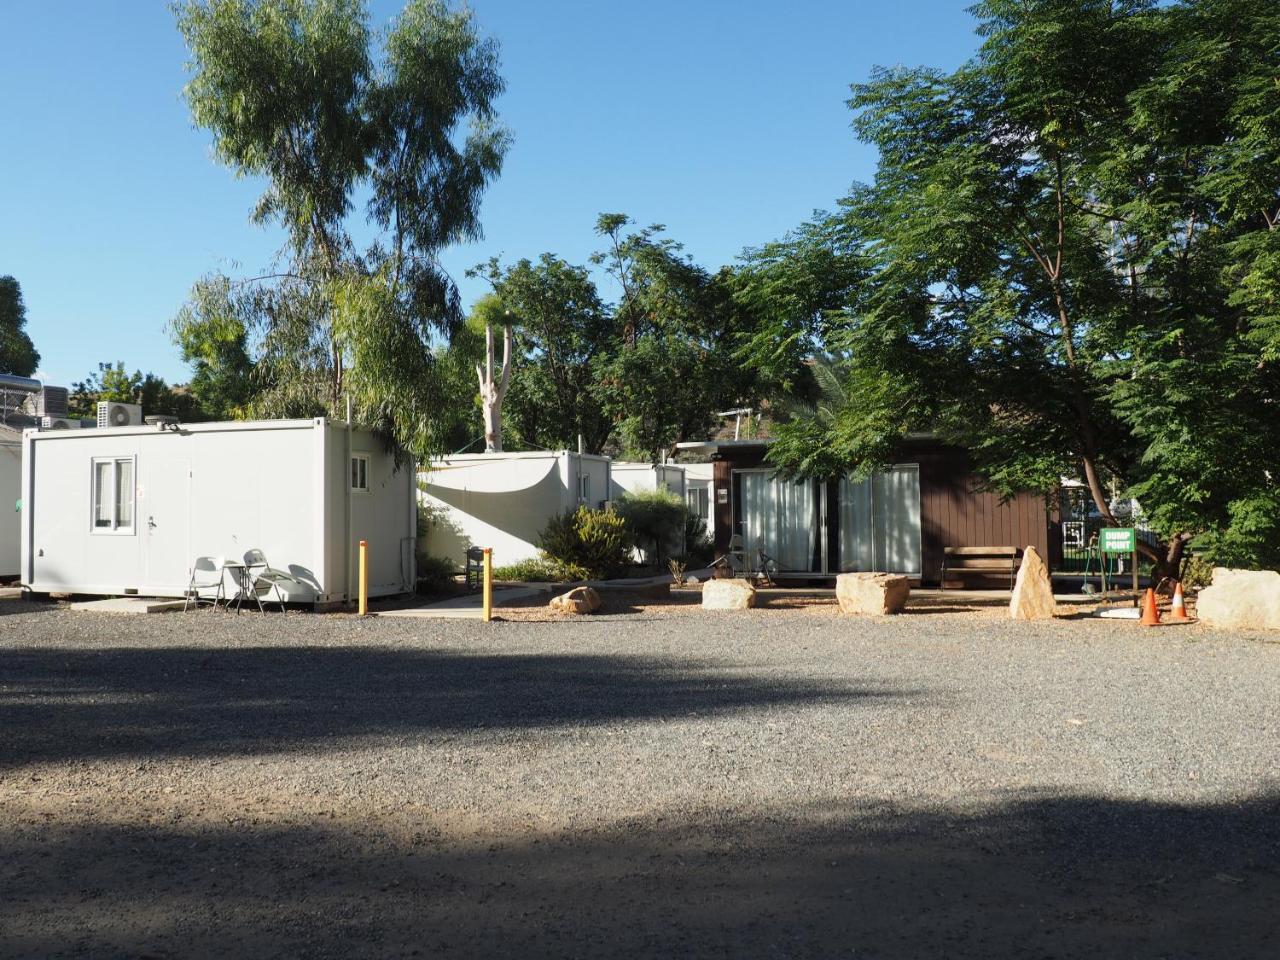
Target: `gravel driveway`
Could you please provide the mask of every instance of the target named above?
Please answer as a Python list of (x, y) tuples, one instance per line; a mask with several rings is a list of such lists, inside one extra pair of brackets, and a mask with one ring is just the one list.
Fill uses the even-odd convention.
[(711, 613), (649, 609), (573, 621), (492, 623), (209, 613), (116, 618), (12, 601), (0, 605), (0, 955), (8, 957), (399, 956), (1020, 957), (1277, 957), (1280, 942), (1280, 643), (1189, 627), (1145, 631), (1128, 624), (1066, 621), (1030, 626), (995, 618), (924, 613), (860, 621), (787, 610)]

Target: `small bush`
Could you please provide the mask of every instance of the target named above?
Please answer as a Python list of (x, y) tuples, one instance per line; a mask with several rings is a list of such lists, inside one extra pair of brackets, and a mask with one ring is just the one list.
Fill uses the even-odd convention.
[(674, 585), (678, 587), (683, 587), (686, 582), (686, 572), (687, 564), (683, 561), (676, 559), (672, 559), (668, 561), (668, 567), (671, 573)]
[(1190, 554), (1184, 558), (1180, 576), (1185, 589), (1200, 588), (1210, 585), (1212, 578), (1212, 564), (1205, 558), (1198, 554)]
[(418, 593), (432, 594), (446, 592), (452, 589), (455, 585), (454, 577), (457, 572), (457, 566), (450, 559), (424, 555), (417, 557), (417, 581), (416, 588)]
[(649, 561), (656, 566), (660, 566), (668, 549), (674, 544), (678, 550), (682, 544), (688, 509), (681, 497), (664, 489), (626, 494), (615, 503), (615, 510), (622, 519), (635, 544), (647, 553)]
[(696, 569), (708, 565), (715, 558), (714, 541), (707, 535), (706, 524), (702, 518), (689, 511), (686, 516), (684, 531), (684, 548), (686, 564)]
[(584, 572), (580, 579), (597, 579), (613, 577), (625, 569), (629, 558), (631, 540), (623, 520), (611, 513), (581, 507), (553, 516), (540, 535), (540, 546), (548, 558), (569, 568)]
[(585, 579), (589, 579), (582, 568), (560, 562), (546, 556), (536, 558), (526, 559), (513, 564), (493, 568), (494, 580), (524, 582), (567, 582)]

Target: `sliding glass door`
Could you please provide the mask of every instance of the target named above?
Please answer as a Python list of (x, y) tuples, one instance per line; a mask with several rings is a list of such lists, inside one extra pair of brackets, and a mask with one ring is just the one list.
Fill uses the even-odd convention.
[(759, 546), (776, 561), (780, 571), (814, 571), (818, 545), (818, 524), (816, 486), (812, 481), (794, 483), (776, 479), (768, 471), (737, 471), (740, 495), (739, 530), (743, 539), (743, 546), (752, 564)]
[(845, 477), (839, 484), (840, 565), (841, 571), (872, 571), (921, 575), (921, 523), (919, 473), (918, 464), (896, 465), (857, 483)]

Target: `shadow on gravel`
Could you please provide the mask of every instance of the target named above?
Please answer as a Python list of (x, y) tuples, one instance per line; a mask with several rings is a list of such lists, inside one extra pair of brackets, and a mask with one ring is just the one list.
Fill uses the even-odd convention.
[(910, 810), (794, 809), (769, 811), (753, 820), (620, 825), (612, 831), (454, 841), (427, 822), (406, 825), (400, 840), (358, 821), (352, 827), (221, 825), (206, 827), (66, 828), (51, 824), (6, 824), (0, 831), (0, 892), (8, 914), (0, 944), (4, 956), (387, 956), (1032, 958), (1272, 958), (1280, 941), (1279, 801), (1272, 795), (1232, 806), (1175, 806), (1080, 797), (1024, 797), (965, 817)]
[(536, 728), (712, 713), (912, 695), (914, 691), (752, 676), (687, 661), (679, 663), (636, 655), (469, 655), (430, 650), (298, 646), (214, 650), (176, 647), (83, 649), (23, 648), (6, 650), (0, 664), (0, 770), (40, 762), (99, 758), (243, 754), (307, 748), (328, 738), (411, 734), (417, 731)]

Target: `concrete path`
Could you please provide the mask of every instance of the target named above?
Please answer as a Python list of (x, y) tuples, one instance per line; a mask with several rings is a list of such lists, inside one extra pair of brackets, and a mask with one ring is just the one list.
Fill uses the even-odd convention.
[[(478, 592), (419, 607), (384, 610), (375, 612), (378, 617), (406, 617), (452, 619), (473, 619), (482, 617), (482, 595)], [(524, 599), (549, 592), (549, 585), (532, 585), (525, 587), (495, 589), (493, 596), (493, 606), (495, 610), (511, 601)]]
[(102, 612), (138, 615), (182, 610), (185, 601), (180, 600), (132, 597), (117, 597), (107, 599), (73, 602), (70, 606), (71, 610), (81, 612)]

